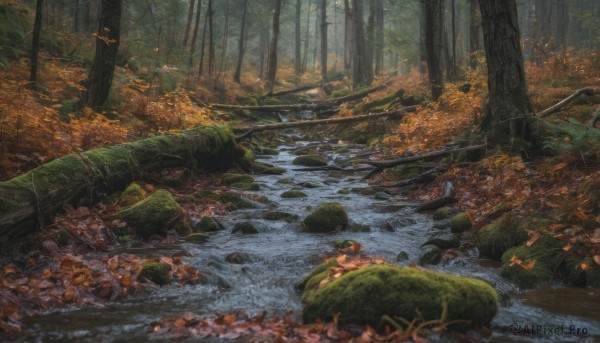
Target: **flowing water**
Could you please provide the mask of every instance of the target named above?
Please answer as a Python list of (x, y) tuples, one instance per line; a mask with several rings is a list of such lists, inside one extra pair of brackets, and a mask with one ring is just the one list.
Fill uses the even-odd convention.
[[(292, 150), (297, 146), (280, 146), (279, 156), (262, 156), (263, 161), (288, 169), (284, 175), (255, 177), (262, 189), (256, 193), (267, 197), (274, 203), (258, 209), (236, 211), (219, 218), (227, 229), (213, 235), (206, 243), (145, 246), (124, 251), (120, 247), (112, 253), (130, 252), (140, 256), (183, 255), (185, 259), (203, 272), (205, 282), (197, 285), (169, 286), (148, 295), (98, 307), (78, 309), (65, 309), (29, 318), (25, 322), (26, 330), (21, 339), (25, 341), (125, 342), (144, 342), (149, 340), (148, 330), (151, 322), (188, 311), (206, 316), (238, 310), (254, 313), (266, 310), (271, 314), (282, 314), (291, 310), (299, 316), (301, 312), (300, 298), (293, 285), (309, 272), (339, 239), (351, 239), (361, 243), (367, 253), (395, 262), (398, 252), (405, 251), (411, 259), (399, 264), (408, 264), (419, 259), (419, 248), (433, 231), (431, 217), (414, 212), (414, 206), (400, 196), (387, 196), (383, 194), (361, 195), (357, 193), (340, 194), (341, 190), (367, 188), (368, 184), (361, 180), (364, 173), (334, 173), (326, 171), (294, 171)], [(541, 289), (520, 294), (515, 287), (499, 276), (498, 265), (477, 258), (477, 252), (473, 250), (458, 258), (430, 268), (444, 272), (489, 280), (503, 296), (502, 306), (493, 322), (493, 335), (488, 340), (493, 342), (550, 341), (558, 342), (569, 341), (579, 342), (600, 340), (600, 295), (598, 290), (562, 288)], [(298, 222), (319, 204), (324, 202), (338, 202), (346, 207), (352, 222), (370, 226), (371, 232), (362, 233), (342, 232), (334, 234), (301, 234)], [(573, 328), (579, 329), (580, 335), (512, 335), (510, 325), (530, 326), (563, 327), (563, 333)], [(300, 219), (292, 223), (260, 219), (264, 212), (274, 209), (297, 215)], [(252, 235), (231, 234), (231, 228), (240, 221), (251, 221), (260, 227), (260, 233)], [(251, 258), (246, 264), (229, 264), (224, 257), (231, 252), (247, 253)], [(343, 154), (337, 154), (330, 150), (324, 154), (330, 160), (348, 159), (364, 150), (355, 149)], [(309, 197), (294, 199), (281, 199), (281, 193), (294, 188), (301, 189)], [(298, 185), (309, 181), (319, 184), (318, 188), (304, 188)]]

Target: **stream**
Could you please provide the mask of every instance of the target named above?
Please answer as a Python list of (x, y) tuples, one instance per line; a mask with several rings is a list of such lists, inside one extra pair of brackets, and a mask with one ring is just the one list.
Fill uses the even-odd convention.
[[(151, 322), (188, 311), (206, 316), (240, 310), (256, 314), (266, 309), (269, 314), (282, 315), (291, 310), (300, 318), (302, 308), (299, 295), (294, 289), (294, 284), (310, 272), (325, 254), (333, 250), (333, 243), (340, 239), (352, 239), (361, 244), (367, 254), (381, 257), (393, 263), (401, 250), (408, 254), (409, 260), (397, 264), (407, 265), (418, 260), (421, 246), (434, 230), (432, 217), (414, 212), (414, 204), (398, 195), (390, 196), (380, 193), (364, 195), (339, 191), (370, 187), (361, 178), (365, 172), (345, 173), (322, 171), (294, 171), (292, 150), (309, 143), (301, 141), (295, 145), (284, 145), (279, 147), (280, 154), (276, 156), (258, 156), (258, 160), (288, 169), (283, 175), (267, 175), (254, 177), (262, 188), (256, 194), (264, 195), (275, 203), (256, 209), (235, 211), (218, 218), (228, 229), (214, 234), (205, 244), (181, 243), (169, 245), (154, 245), (125, 249), (117, 247), (108, 254), (128, 252), (144, 257), (169, 256), (185, 256), (185, 260), (203, 272), (207, 282), (179, 287), (174, 285), (137, 297), (95, 307), (62, 309), (28, 318), (24, 321), (25, 329), (20, 341), (59, 342), (145, 342), (151, 339), (148, 333)], [(600, 290), (559, 287), (522, 292), (499, 275), (499, 266), (496, 262), (478, 259), (475, 248), (457, 258), (428, 268), (448, 273), (479, 278), (490, 281), (503, 296), (502, 304), (493, 322), (493, 332), (488, 342), (537, 342), (541, 341), (562, 342), (600, 342)], [(370, 226), (371, 232), (341, 232), (333, 234), (301, 234), (299, 222), (318, 205), (324, 202), (338, 202), (346, 206), (351, 222)], [(522, 325), (563, 326), (566, 333), (572, 326), (580, 330), (580, 335), (512, 335), (509, 328), (513, 324)], [(299, 219), (291, 223), (261, 219), (264, 212), (273, 209), (297, 215)], [(233, 234), (231, 230), (235, 223), (249, 220), (260, 227), (260, 233), (251, 235)], [(328, 160), (347, 159), (364, 152), (364, 147), (356, 147), (342, 154), (329, 150), (323, 153)], [(233, 252), (249, 254), (250, 261), (244, 264), (232, 264), (225, 261), (225, 256)], [(309, 197), (293, 199), (282, 199), (280, 194), (291, 189), (301, 189)], [(305, 182), (313, 182), (320, 186), (315, 188), (304, 188), (299, 185)], [(581, 335), (583, 328), (588, 334)]]

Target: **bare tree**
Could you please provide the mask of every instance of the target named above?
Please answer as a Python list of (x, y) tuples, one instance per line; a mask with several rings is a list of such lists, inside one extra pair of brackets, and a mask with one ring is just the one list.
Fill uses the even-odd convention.
[(442, 0), (421, 0), (424, 24), (424, 43), (429, 79), (432, 91), (432, 99), (437, 100), (443, 92), (443, 86), (441, 66), (440, 62), (441, 42), (441, 23)]
[(245, 52), (245, 48), (246, 22), (247, 10), (248, 0), (243, 0), (242, 7), (243, 5), (242, 12), (242, 16), (240, 28), (240, 33), (238, 45), (238, 58), (236, 70), (234, 76), (234, 82), (240, 83), (242, 65)]
[(192, 21), (195, 4), (195, 0), (190, 0), (188, 15), (186, 25), (183, 42), (184, 49), (187, 45), (191, 28)]
[(295, 50), (294, 48), (295, 56), (295, 73), (298, 75), (302, 73), (301, 40), (301, 0), (296, 0), (295, 15)]
[(192, 36), (190, 52), (189, 61), (189, 65), (188, 63), (190, 70), (191, 70), (193, 63), (193, 57), (196, 51), (197, 35), (198, 37), (199, 26), (201, 15), (201, 4), (202, 4), (201, 0), (197, 0), (197, 7), (195, 20), (194, 24), (194, 28)]
[(44, 2), (43, 0), (37, 0), (36, 5), (36, 11), (32, 41), (32, 48), (30, 70), (30, 89), (37, 89), (37, 75), (38, 63), (39, 45), (42, 23), (42, 17)]
[(275, 4), (273, 12), (272, 29), (272, 37), (269, 52), (268, 74), (269, 90), (269, 94), (272, 94), (276, 76), (277, 66), (277, 51), (279, 34), (280, 28), (280, 24), (281, 0), (275, 0)]
[(353, 87), (356, 87), (362, 84), (371, 84), (373, 77), (373, 70), (372, 65), (368, 65), (368, 61), (371, 61), (370, 54), (371, 52), (367, 49), (365, 41), (363, 19), (364, 15), (363, 4), (362, 0), (353, 0), (352, 13), (354, 32), (354, 38), (353, 67)]
[(323, 80), (327, 80), (327, 56), (328, 52), (327, 31), (328, 24), (327, 21), (327, 10), (326, 12), (327, 4), (327, 0), (321, 0), (320, 6), (321, 24), (321, 74)]

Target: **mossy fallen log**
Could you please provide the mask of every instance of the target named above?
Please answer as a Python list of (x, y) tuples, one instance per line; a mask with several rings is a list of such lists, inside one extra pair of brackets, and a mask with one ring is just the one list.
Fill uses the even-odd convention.
[(225, 171), (244, 154), (237, 145), (234, 136), (228, 128), (206, 126), (153, 137), (138, 141), (61, 157), (10, 180), (0, 183), (0, 244), (10, 242), (35, 230), (51, 215), (68, 203), (77, 205), (90, 204), (98, 200), (101, 196), (124, 188), (133, 181), (140, 179), (144, 173), (171, 167), (187, 166), (204, 171)]

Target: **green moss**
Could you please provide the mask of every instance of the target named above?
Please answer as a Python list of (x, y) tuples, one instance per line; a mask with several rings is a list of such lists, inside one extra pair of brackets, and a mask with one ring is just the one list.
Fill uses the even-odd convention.
[(337, 262), (335, 258), (331, 258), (325, 262), (320, 264), (307, 276), (301, 280), (297, 284), (296, 282), (295, 288), (300, 291), (312, 291), (318, 289), (319, 283), (327, 277), (330, 267), (338, 266)]
[(339, 154), (344, 154), (350, 152), (350, 148), (346, 147), (348, 146), (344, 146), (342, 147), (338, 147), (334, 149), (335, 152)]
[(340, 190), (336, 193), (343, 195), (345, 195), (350, 194), (350, 190), (346, 188), (344, 188)]
[(445, 206), (443, 207), (438, 209), (433, 212), (432, 218), (437, 221), (438, 220), (443, 220), (452, 218), (452, 217), (455, 212), (451, 207)]
[[(534, 288), (540, 285), (547, 284), (559, 268), (563, 259), (565, 252), (561, 249), (564, 245), (563, 242), (548, 235), (542, 235), (538, 241), (530, 247), (524, 244), (506, 251), (502, 256), (503, 265), (501, 275), (510, 280), (522, 288)], [(519, 259), (525, 265), (535, 261), (534, 266), (530, 271), (517, 264), (511, 265), (511, 260), (514, 256)]]
[(348, 217), (345, 209), (339, 203), (323, 203), (303, 221), (305, 231), (315, 233), (325, 233), (343, 229), (348, 225)]
[(255, 152), (260, 155), (278, 155), (279, 153), (280, 152), (276, 149), (262, 146), (258, 146), (256, 147), (255, 148)]
[(209, 235), (208, 235), (204, 233), (193, 233), (189, 235), (184, 237), (183, 239), (187, 242), (192, 243), (202, 243), (206, 242), (209, 238)]
[(448, 249), (457, 248), (460, 246), (460, 242), (458, 238), (454, 233), (444, 232), (437, 232), (432, 235), (427, 242), (421, 246), (432, 245), (436, 246), (440, 249)]
[[(591, 257), (576, 257), (569, 255), (565, 260), (565, 267), (567, 276), (570, 283), (575, 286), (585, 286), (595, 288), (600, 287), (600, 269)], [(586, 270), (581, 266), (587, 266)]]
[(281, 184), (290, 185), (294, 184), (294, 181), (290, 179), (281, 179), (276, 182), (277, 184)]
[(352, 93), (352, 89), (346, 88), (344, 89), (336, 90), (332, 92), (331, 97), (334, 98), (338, 98), (346, 96)]
[(353, 232), (371, 232), (371, 230), (370, 226), (364, 224), (354, 223), (353, 223), (350, 228), (350, 231)]
[(315, 275), (304, 283), (305, 289), (301, 300), (304, 304), (303, 315), (305, 323), (315, 322), (317, 319), (330, 320), (339, 313), (339, 324), (369, 325), (378, 328), (384, 315), (400, 318), (410, 321), (414, 318), (425, 320), (435, 320), (441, 317), (443, 303), (447, 304), (447, 321), (466, 320), (470, 323), (453, 324), (451, 328), (463, 330), (472, 327), (488, 326), (496, 313), (498, 306), (498, 295), (490, 285), (481, 280), (466, 278), (413, 268), (384, 265), (377, 265), (350, 272), (318, 289), (317, 277), (326, 272)]
[(161, 285), (166, 285), (169, 281), (169, 273), (170, 269), (168, 265), (162, 262), (150, 261), (143, 263), (143, 267), (139, 277), (145, 278), (155, 283)]
[(142, 188), (139, 184), (134, 182), (129, 185), (123, 192), (119, 198), (118, 203), (122, 206), (128, 207), (144, 199), (145, 194)]
[(302, 183), (299, 185), (305, 188), (317, 188), (321, 187), (321, 184), (317, 183), (318, 182), (307, 181)]
[(410, 179), (415, 177), (421, 174), (421, 166), (418, 164), (408, 164), (402, 166), (386, 169), (385, 174), (386, 179), (397, 181), (398, 180)]
[(298, 219), (298, 216), (286, 212), (276, 211), (269, 211), (265, 213), (264, 212), (263, 219), (273, 221), (286, 220), (284, 221), (290, 222), (294, 221)]
[(293, 151), (292, 154), (296, 155), (297, 156), (308, 155), (316, 153), (314, 148), (307, 147), (303, 147), (305, 148), (300, 148)]
[(216, 193), (206, 190), (201, 190), (185, 197), (185, 201), (192, 201), (199, 200), (208, 199), (221, 202), (221, 203), (228, 204), (228, 210), (247, 209), (251, 209), (256, 207), (253, 203), (243, 198), (239, 195), (235, 193), (230, 192), (226, 192)]
[(256, 162), (253, 168), (253, 172), (260, 175), (280, 175), (286, 172), (285, 168), (276, 167), (272, 165), (260, 162)]
[(456, 233), (461, 233), (467, 231), (469, 231), (472, 227), (472, 223), (470, 219), (466, 213), (460, 213), (452, 217), (451, 224), (451, 232)]
[(246, 184), (254, 182), (254, 178), (248, 175), (244, 174), (229, 173), (225, 173), (222, 177), (223, 181), (224, 184), (229, 185), (235, 184), (238, 183), (246, 183)]
[(474, 241), (479, 250), (481, 256), (485, 256), (495, 259), (499, 259), (506, 250), (516, 246), (526, 241), (528, 236), (526, 232), (522, 227), (521, 223), (513, 216), (509, 214), (482, 228), (474, 234)]
[(299, 156), (293, 160), (293, 164), (296, 165), (307, 166), (312, 167), (321, 166), (325, 166), (327, 165), (327, 161), (322, 157), (318, 155), (302, 155), (304, 156)]
[(250, 191), (259, 191), (260, 189), (260, 185), (256, 183), (250, 183), (239, 182), (231, 184), (231, 187), (236, 189)]
[(159, 190), (152, 194), (145, 199), (137, 203), (131, 207), (115, 214), (116, 218), (123, 220), (133, 227), (136, 233), (142, 238), (146, 239), (156, 234), (161, 235), (165, 235), (168, 229), (175, 229), (179, 234), (187, 234), (191, 231), (186, 213), (183, 210), (168, 191), (164, 190)]
[(352, 240), (337, 240), (334, 245), (335, 249), (343, 249), (348, 248), (356, 244), (356, 242)]
[(397, 262), (401, 262), (409, 260), (409, 254), (404, 251), (402, 251), (397, 255), (396, 260)]
[(435, 245), (428, 244), (421, 247), (421, 254), (419, 260), (419, 264), (423, 265), (427, 265), (429, 264), (434, 265), (440, 262), (441, 258), (441, 253), (440, 248)]
[(290, 190), (282, 193), (281, 196), (283, 198), (298, 198), (307, 197), (307, 193), (306, 195), (304, 192), (297, 190)]
[(239, 165), (244, 171), (248, 171), (252, 170), (255, 166), (255, 157), (254, 153), (252, 149), (242, 148), (240, 148), (242, 153), (242, 156), (238, 163), (239, 163)]
[(234, 228), (232, 229), (232, 233), (238, 233), (238, 232), (245, 235), (248, 234), (255, 234), (259, 233), (258, 229), (255, 227), (253, 223), (249, 222), (242, 222), (234, 225)]
[(195, 233), (196, 232), (215, 232), (220, 231), (225, 229), (222, 224), (212, 217), (202, 217), (201, 219), (194, 228)]

